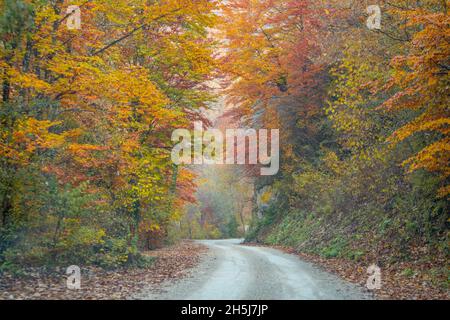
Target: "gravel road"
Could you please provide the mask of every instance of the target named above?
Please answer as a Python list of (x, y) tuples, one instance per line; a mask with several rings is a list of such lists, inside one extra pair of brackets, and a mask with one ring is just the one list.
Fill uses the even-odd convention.
[(246, 246), (240, 244), (241, 240), (208, 240), (199, 242), (209, 247), (209, 252), (203, 259), (199, 266), (191, 270), (188, 276), (179, 280), (163, 283), (161, 289), (149, 288), (141, 292), (133, 298), (151, 300), (280, 300), (300, 300), (323, 299), (331, 300), (358, 299), (371, 299), (371, 296), (365, 289), (345, 281), (334, 275), (324, 271), (310, 263), (304, 261), (295, 256), (271, 248)]

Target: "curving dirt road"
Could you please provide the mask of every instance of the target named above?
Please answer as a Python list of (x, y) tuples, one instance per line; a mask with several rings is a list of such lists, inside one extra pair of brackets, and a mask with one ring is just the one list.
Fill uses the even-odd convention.
[(181, 300), (274, 300), (347, 299), (371, 299), (371, 295), (362, 288), (347, 282), (308, 263), (301, 260), (296, 256), (287, 254), (271, 248), (242, 246), (239, 240), (200, 241), (210, 248), (209, 252), (200, 265), (191, 271), (188, 277), (172, 282), (163, 283), (162, 289), (158, 291), (149, 287), (134, 298), (140, 299)]

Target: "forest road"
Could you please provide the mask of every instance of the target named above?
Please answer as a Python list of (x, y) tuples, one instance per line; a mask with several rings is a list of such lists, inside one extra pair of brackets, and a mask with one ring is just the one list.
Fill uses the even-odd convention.
[(371, 299), (372, 295), (363, 288), (350, 283), (311, 264), (302, 260), (297, 256), (289, 254), (271, 248), (240, 245), (242, 240), (232, 239), (234, 240), (207, 240), (199, 242), (207, 246), (209, 250), (199, 265), (190, 271), (187, 277), (175, 281), (163, 282), (161, 288), (148, 288), (141, 292), (134, 298), (149, 300), (314, 300), (348, 300)]

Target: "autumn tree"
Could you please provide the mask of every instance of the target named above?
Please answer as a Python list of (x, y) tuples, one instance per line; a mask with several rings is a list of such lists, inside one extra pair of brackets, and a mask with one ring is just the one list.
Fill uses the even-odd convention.
[[(59, 252), (71, 252), (81, 245), (86, 251), (85, 259), (114, 265), (126, 262), (136, 255), (140, 234), (165, 228), (169, 222), (179, 218), (179, 206), (192, 198), (180, 196), (192, 188), (193, 177), (183, 169), (173, 166), (170, 159), (171, 131), (201, 117), (200, 111), (213, 97), (207, 91), (204, 83), (212, 77), (215, 69), (212, 40), (208, 38), (208, 29), (215, 24), (214, 1), (170, 1), (158, 2), (136, 1), (16, 1), (6, 0), (0, 2), (1, 11), (0, 60), (2, 91), (0, 142), (1, 173), (0, 202), (2, 237), (15, 236), (19, 227), (25, 239), (17, 239), (3, 248), (13, 258), (14, 245), (27, 244), (37, 249), (29, 251), (42, 257), (64, 257)], [(81, 29), (70, 29), (66, 24), (75, 12), (66, 11), (69, 5), (79, 5), (81, 13)], [(83, 203), (81, 211), (65, 205), (67, 201), (74, 204)], [(56, 205), (55, 210), (44, 210), (47, 204)], [(41, 232), (42, 237), (34, 237)]]

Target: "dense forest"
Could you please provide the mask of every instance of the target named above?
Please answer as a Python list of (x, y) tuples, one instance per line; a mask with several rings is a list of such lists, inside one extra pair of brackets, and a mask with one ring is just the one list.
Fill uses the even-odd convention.
[(213, 99), (205, 84), (213, 75), (216, 68), (213, 40), (207, 37), (207, 28), (213, 27), (217, 19), (213, 11), (218, 4), (210, 1), (73, 1), (81, 10), (81, 29), (68, 28), (66, 23), (71, 14), (65, 1), (39, 1), (2, 0), (0, 21), (2, 86), (0, 158), (0, 208), (1, 214), (0, 253), (2, 269), (14, 269), (23, 265), (37, 264), (84, 263), (112, 267), (130, 263), (141, 263), (139, 249), (153, 245), (152, 240), (166, 236), (168, 225), (181, 217), (183, 204), (193, 201), (193, 173), (173, 165), (170, 158), (171, 133), (173, 129), (188, 126), (193, 120), (202, 119), (201, 109)]
[(416, 265), (405, 265), (400, 271), (406, 276), (422, 276), (426, 279), (448, 286), (448, 214), (450, 141), (449, 136), (449, 64), (450, 60), (448, 1), (381, 1), (381, 28), (370, 28), (366, 8), (372, 3), (364, 1), (231, 1), (226, 7), (224, 36), (227, 40), (227, 54), (224, 60), (225, 69), (237, 79), (227, 92), (237, 107), (228, 114), (256, 126), (281, 129), (281, 171), (276, 177), (255, 177), (255, 198), (254, 217), (248, 240), (292, 247), (299, 251), (333, 258), (376, 263), (381, 267), (412, 260)]
[[(449, 75), (450, 59), (448, 0), (341, 1), (337, 0), (166, 0), (162, 1), (120, 0), (0, 0), (0, 272), (18, 272), (25, 266), (96, 265), (107, 269), (148, 263), (141, 252), (184, 238), (209, 238), (246, 237), (248, 241), (287, 246), (323, 257), (375, 262), (382, 266), (403, 261), (416, 261), (427, 270), (429, 279), (448, 279), (448, 217), (450, 141)], [(280, 172), (273, 176), (260, 176), (256, 166), (209, 168), (176, 165), (171, 161), (172, 133), (177, 128), (192, 128), (195, 120), (222, 130), (228, 127), (280, 129)], [(75, 13), (67, 8), (75, 4), (81, 12), (81, 28), (69, 27)], [(375, 18), (367, 6), (377, 4), (382, 12)], [(206, 111), (216, 108), (220, 111), (212, 117)], [(404, 269), (406, 275), (417, 271)], [(380, 18), (380, 26), (372, 26)]]

